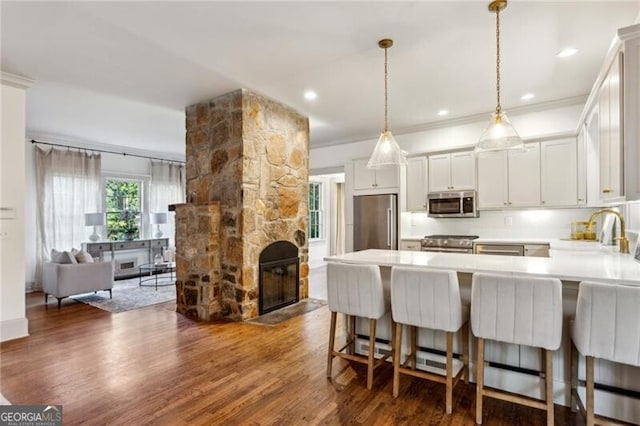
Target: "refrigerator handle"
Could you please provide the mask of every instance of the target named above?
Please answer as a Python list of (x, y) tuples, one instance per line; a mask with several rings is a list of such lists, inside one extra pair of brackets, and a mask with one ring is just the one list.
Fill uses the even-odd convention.
[(387, 246), (391, 248), (392, 232), (392, 209), (388, 207), (387, 212)]

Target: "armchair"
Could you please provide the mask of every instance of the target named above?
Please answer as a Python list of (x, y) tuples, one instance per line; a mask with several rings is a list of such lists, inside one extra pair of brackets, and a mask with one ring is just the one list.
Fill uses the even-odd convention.
[(60, 309), (62, 299), (72, 295), (101, 290), (108, 291), (112, 298), (113, 278), (113, 265), (111, 261), (106, 262), (101, 262), (74, 264), (62, 264), (49, 262), (45, 262), (43, 266), (43, 290), (45, 294), (45, 303), (48, 303), (48, 296), (52, 295), (58, 299), (58, 309)]

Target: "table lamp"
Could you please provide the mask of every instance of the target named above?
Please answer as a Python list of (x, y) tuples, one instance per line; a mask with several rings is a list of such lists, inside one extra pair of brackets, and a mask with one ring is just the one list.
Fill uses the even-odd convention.
[(96, 226), (103, 226), (105, 223), (105, 213), (85, 213), (85, 226), (93, 226), (93, 233), (89, 236), (90, 241), (94, 242), (99, 241), (101, 237), (96, 230)]
[(154, 238), (161, 238), (163, 234), (162, 230), (160, 229), (160, 225), (162, 224), (166, 224), (167, 222), (167, 213), (165, 212), (158, 212), (154, 213), (150, 213), (150, 223), (152, 224), (156, 224), (157, 226), (157, 230), (154, 235)]

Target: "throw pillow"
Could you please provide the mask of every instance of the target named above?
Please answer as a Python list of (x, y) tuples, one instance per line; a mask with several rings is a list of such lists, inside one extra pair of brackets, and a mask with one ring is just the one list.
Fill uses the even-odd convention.
[(75, 257), (78, 263), (93, 263), (94, 261), (93, 257), (87, 252), (80, 250), (75, 253)]
[(76, 264), (78, 263), (75, 257), (69, 251), (65, 251), (61, 252), (56, 250), (57, 249), (52, 249), (51, 254), (51, 260), (53, 263), (68, 264)]

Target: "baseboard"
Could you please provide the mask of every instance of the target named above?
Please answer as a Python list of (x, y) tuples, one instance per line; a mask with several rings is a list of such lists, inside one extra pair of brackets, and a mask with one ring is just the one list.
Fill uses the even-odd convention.
[(0, 342), (12, 340), (29, 336), (28, 327), (28, 318), (18, 318), (4, 321), (0, 321)]

